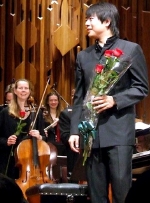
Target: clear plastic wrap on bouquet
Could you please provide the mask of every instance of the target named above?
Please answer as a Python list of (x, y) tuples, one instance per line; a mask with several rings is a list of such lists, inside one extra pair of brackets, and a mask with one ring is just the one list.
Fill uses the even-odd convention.
[[(84, 117), (86, 121), (90, 122), (94, 125), (95, 129), (98, 121), (98, 115), (93, 108), (92, 104), (91, 104), (94, 97), (101, 95), (109, 94), (112, 89), (114, 88), (117, 83), (125, 73), (131, 65), (130, 59), (128, 58), (126, 59), (120, 59), (120, 61), (116, 62), (114, 66), (113, 66), (111, 70), (109, 70), (103, 74), (107, 73), (106, 74), (106, 77), (102, 77), (100, 78), (98, 83), (100, 88), (99, 89), (97, 84), (97, 87), (94, 82), (97, 76), (97, 74), (94, 75), (88, 91), (83, 102), (84, 113)], [(103, 83), (103, 88), (102, 86), (100, 83)]]
[[(97, 64), (93, 78), (91, 83), (84, 100), (83, 102), (84, 116), (84, 120), (79, 124), (78, 128), (80, 132), (84, 137), (84, 150), (83, 157), (84, 157), (83, 161), (83, 165), (84, 165), (86, 160), (90, 155), (93, 142), (93, 139), (95, 139), (95, 134), (98, 121), (98, 115), (94, 109), (93, 110), (92, 102), (93, 98), (100, 95), (108, 95), (113, 88), (114, 88), (117, 83), (126, 72), (129, 68), (131, 66), (131, 62), (129, 58), (123, 59), (125, 58), (119, 59), (115, 56), (109, 57), (106, 56), (106, 61), (105, 65)], [(117, 51), (115, 50), (110, 50), (113, 51)]]

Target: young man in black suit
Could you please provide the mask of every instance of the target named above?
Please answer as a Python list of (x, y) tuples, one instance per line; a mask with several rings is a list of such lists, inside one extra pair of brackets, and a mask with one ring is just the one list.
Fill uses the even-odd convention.
[(85, 162), (88, 181), (91, 203), (109, 203), (108, 192), (109, 183), (111, 183), (113, 203), (123, 203), (132, 183), (132, 159), (133, 147), (135, 143), (135, 104), (136, 104), (148, 95), (148, 78), (145, 58), (141, 47), (135, 43), (120, 39), (119, 36), (118, 24), (119, 16), (117, 8), (113, 4), (106, 2), (100, 2), (89, 7), (86, 12), (86, 20), (85, 24), (87, 29), (88, 37), (96, 39), (95, 44), (78, 53), (76, 61), (76, 77), (75, 91), (70, 134), (69, 143), (72, 150), (78, 153), (80, 151), (79, 146), (79, 141), (82, 137), (79, 132), (78, 126), (80, 122), (83, 108), (83, 101), (88, 90), (93, 72), (97, 64), (101, 64), (104, 59), (104, 54), (106, 50), (113, 50), (117, 48), (123, 51), (125, 57), (129, 56), (132, 64), (125, 74), (122, 76), (121, 80), (117, 83), (109, 94), (96, 96), (92, 101), (92, 105), (98, 115), (98, 122), (96, 130), (96, 136), (93, 143), (90, 158), (89, 156)]

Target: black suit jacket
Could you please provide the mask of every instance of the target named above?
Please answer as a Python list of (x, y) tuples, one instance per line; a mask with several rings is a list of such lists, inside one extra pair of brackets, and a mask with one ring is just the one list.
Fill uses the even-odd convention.
[(61, 112), (59, 117), (59, 121), (60, 135), (61, 140), (66, 147), (67, 153), (67, 168), (68, 172), (72, 172), (73, 169), (79, 155), (78, 153), (73, 152), (70, 148), (68, 141), (70, 134), (70, 123), (72, 112), (72, 107), (69, 107), (67, 108), (62, 111)]
[(76, 63), (76, 82), (73, 109), (70, 134), (79, 134), (78, 125), (82, 119), (81, 118), (83, 101), (90, 84), (94, 69), (96, 65), (103, 60), (105, 50), (118, 48), (124, 51), (124, 57), (130, 57), (132, 64), (131, 66), (121, 79), (116, 85), (110, 93), (113, 97), (117, 105), (111, 109), (107, 110), (103, 113), (99, 114), (99, 119), (97, 131), (97, 135), (93, 145), (94, 148), (101, 147), (105, 147), (119, 145), (133, 145), (135, 141), (135, 105), (145, 97), (147, 96), (148, 92), (148, 79), (146, 63), (141, 47), (138, 44), (116, 38), (113, 42), (103, 47), (101, 52), (96, 50), (96, 46), (93, 45), (84, 50), (79, 52), (77, 56)]

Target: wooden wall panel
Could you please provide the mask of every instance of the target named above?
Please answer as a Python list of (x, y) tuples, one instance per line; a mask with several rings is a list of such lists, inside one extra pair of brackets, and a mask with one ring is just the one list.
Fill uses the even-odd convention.
[[(150, 57), (149, 53), (150, 45), (149, 39), (150, 33), (150, 29), (148, 29), (150, 21), (150, 15), (149, 17), (150, 7), (150, 2), (147, 0), (131, 0), (133, 1), (126, 0), (122, 0), (124, 1), (119, 1), (118, 8), (120, 12), (120, 16), (121, 20), (120, 25), (120, 34), (121, 38), (136, 42), (141, 45), (142, 48), (145, 56), (148, 68), (148, 72), (149, 82), (150, 80)], [(138, 104), (136, 106), (136, 116), (141, 119), (146, 123), (150, 123), (150, 112), (149, 110), (148, 112), (150, 99), (149, 94), (147, 98), (146, 98)]]
[(132, 9), (131, 16), (131, 27), (129, 29), (131, 33), (131, 37), (130, 40), (134, 42), (139, 42), (137, 41), (138, 35), (138, 31), (137, 33), (138, 27), (138, 19), (137, 21), (138, 13), (138, 0), (132, 0), (130, 4)]
[[(13, 68), (14, 70), (14, 65), (15, 61), (13, 57), (12, 59), (12, 53), (14, 53), (14, 37), (13, 39), (14, 33), (14, 17), (15, 19), (14, 10), (14, 5), (11, 0), (9, 4), (7, 3), (9, 2), (5, 1), (6, 10), (5, 27), (5, 58), (4, 57), (5, 63), (5, 73), (9, 73), (10, 74), (5, 74), (5, 78), (3, 78), (3, 80), (5, 87), (7, 84), (7, 82), (8, 80), (10, 84), (12, 80), (12, 78), (14, 75)], [(7, 39), (8, 34), (10, 37), (10, 42), (11, 43), (7, 44), (8, 37)]]
[[(46, 47), (47, 45), (46, 37), (43, 36), (46, 36), (46, 31), (48, 22), (47, 21), (47, 7), (46, 3), (47, 1), (38, 0), (37, 9), (38, 9), (37, 18), (37, 24), (38, 38), (37, 42), (39, 51), (39, 55), (36, 55), (36, 58), (39, 57), (39, 67), (38, 64), (34, 67), (37, 69), (37, 80), (35, 85), (36, 89), (36, 98), (41, 98), (44, 90), (46, 79), (46, 65), (48, 66), (50, 65), (46, 63), (47, 61), (48, 55)], [(39, 104), (39, 99), (38, 102)]]
[[(138, 43), (142, 46), (144, 54), (145, 54), (146, 59), (148, 67), (148, 76), (150, 82), (150, 56), (149, 52), (150, 48), (150, 31), (149, 27), (150, 23), (150, 2), (147, 0), (141, 0), (143, 1), (139, 1), (138, 14)], [(149, 123), (150, 123), (150, 112), (149, 107), (150, 99), (150, 95), (147, 95), (149, 96), (142, 101), (142, 102), (137, 105), (137, 113), (138, 117), (142, 118), (144, 122)]]
[(122, 15), (121, 16), (120, 31), (120, 35), (124, 37), (122, 38), (129, 40), (127, 39), (131, 39), (131, 33), (132, 33), (130, 29), (131, 29), (131, 23), (132, 25), (131, 16), (131, 7), (124, 7), (122, 6), (120, 10), (121, 10)]
[[(49, 0), (0, 0), (0, 46), (0, 65), (3, 71), (1, 71), (0, 86), (3, 90), (0, 96), (0, 101), (3, 102), (4, 92), (4, 87), (11, 82), (13, 78), (17, 79), (21, 77), (24, 77), (32, 81), (35, 87), (35, 100), (39, 103), (41, 97), (45, 87), (49, 73), (51, 72), (50, 80), (50, 84), (47, 89), (46, 93), (52, 90), (53, 83), (55, 85), (56, 91), (69, 103), (71, 103), (71, 91), (74, 87), (74, 73), (76, 54), (78, 52), (94, 42), (95, 41), (88, 38), (85, 27), (85, 14), (86, 10), (90, 5), (100, 1), (98, 0), (59, 0), (55, 1)], [(116, 5), (120, 13), (120, 37), (138, 43), (142, 46), (148, 65), (148, 70), (150, 69), (149, 42), (149, 29), (147, 29), (150, 22), (149, 12), (150, 10), (150, 4), (149, 0), (106, 0)], [(137, 105), (137, 116), (145, 121), (145, 122), (150, 123), (150, 114), (147, 110), (150, 98), (148, 97)], [(62, 103), (65, 108), (66, 104), (65, 103), (62, 99)]]

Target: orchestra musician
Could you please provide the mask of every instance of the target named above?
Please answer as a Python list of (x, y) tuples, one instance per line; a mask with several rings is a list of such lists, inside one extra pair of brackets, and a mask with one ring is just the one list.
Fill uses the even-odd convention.
[(12, 94), (14, 84), (13, 83), (8, 85), (7, 86), (5, 90), (5, 104), (0, 105), (0, 111), (10, 103), (12, 99), (13, 95), (13, 92)]
[[(29, 109), (28, 105), (28, 101), (29, 97), (33, 94), (33, 87), (31, 83), (26, 79), (19, 79), (14, 83), (13, 96), (13, 97), (10, 104), (0, 112), (0, 173), (1, 173), (5, 174), (11, 178), (15, 179), (18, 178), (18, 171), (16, 167), (15, 166), (15, 157), (14, 153), (15, 149), (22, 140), (26, 139), (30, 139), (32, 136), (37, 138), (39, 140), (45, 140), (46, 138), (44, 130), (44, 121), (42, 111), (40, 110), (37, 116), (37, 118), (35, 124), (35, 129), (31, 129), (31, 112)], [(17, 135), (17, 127), (20, 121), (26, 125), (22, 127), (21, 131)], [(8, 161), (11, 150), (12, 149), (13, 149), (9, 163)], [(19, 113), (24, 113), (24, 115), (21, 120), (21, 114)], [(6, 170), (7, 166), (8, 164), (8, 170)]]
[(48, 93), (45, 98), (44, 104), (45, 110), (43, 112), (45, 124), (45, 128), (53, 123), (54, 123), (51, 128), (50, 128), (46, 131), (47, 137), (47, 142), (50, 142), (56, 146), (58, 150), (58, 155), (65, 155), (64, 149), (65, 151), (65, 149), (60, 139), (60, 132), (58, 124), (59, 117), (60, 113), (63, 109), (61, 105), (61, 100), (59, 96), (56, 92), (52, 91), (53, 92)]
[(5, 92), (5, 100), (6, 104), (9, 104), (11, 101), (13, 97), (13, 93), (14, 83), (13, 83), (11, 84), (10, 84), (6, 87)]
[[(59, 117), (59, 121), (60, 135), (61, 140), (65, 146), (66, 147), (67, 157), (67, 176), (68, 180), (69, 180), (72, 174), (73, 169), (78, 157), (79, 157), (79, 154), (74, 152), (74, 151), (71, 150), (68, 140), (69, 140), (70, 132), (70, 125), (72, 110), (72, 106), (70, 106), (66, 108), (62, 111), (61, 112)], [(72, 100), (73, 100), (75, 89), (72, 89), (71, 94), (71, 96)]]

